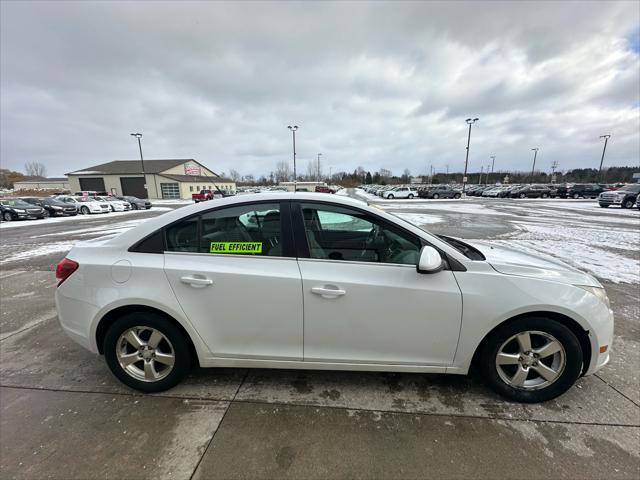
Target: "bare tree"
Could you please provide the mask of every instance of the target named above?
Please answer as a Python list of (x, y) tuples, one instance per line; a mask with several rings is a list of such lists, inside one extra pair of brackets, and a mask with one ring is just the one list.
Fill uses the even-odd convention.
[(289, 163), (285, 161), (277, 162), (275, 173), (274, 171), (275, 182), (281, 182), (288, 181), (291, 177), (291, 171), (289, 165)]
[(240, 180), (241, 176), (239, 172), (237, 170), (233, 169), (231, 169), (229, 173), (230, 178), (235, 182), (239, 182), (237, 181)]
[(25, 163), (25, 171), (27, 176), (34, 177), (42, 177), (40, 178), (46, 177), (47, 171), (46, 173), (46, 168), (44, 164), (34, 161)]

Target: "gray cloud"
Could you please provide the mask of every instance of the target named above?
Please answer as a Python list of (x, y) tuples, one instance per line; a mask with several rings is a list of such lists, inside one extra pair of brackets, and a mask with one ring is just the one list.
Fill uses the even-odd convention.
[(461, 170), (464, 157), (467, 116), (480, 116), (472, 138), (471, 169), (478, 170), (495, 153), (498, 168), (528, 169), (531, 146), (539, 146), (542, 169), (556, 159), (563, 169), (598, 165), (601, 133), (613, 133), (606, 162), (619, 165), (640, 164), (640, 60), (625, 38), (640, 25), (638, 2), (357, 2), (313, 3), (275, 2), (6, 2), (1, 2), (0, 109), (0, 160), (3, 167), (21, 169), (26, 161), (43, 161), (53, 175), (118, 158), (136, 158), (137, 149), (128, 132), (141, 130), (147, 158), (195, 157), (216, 170), (258, 174), (269, 173), (278, 161), (291, 158), (291, 140), (286, 124), (300, 124), (298, 151), (303, 172), (307, 161), (322, 151), (324, 164), (338, 170), (391, 168), (396, 174), (406, 167), (417, 174), (430, 168)]

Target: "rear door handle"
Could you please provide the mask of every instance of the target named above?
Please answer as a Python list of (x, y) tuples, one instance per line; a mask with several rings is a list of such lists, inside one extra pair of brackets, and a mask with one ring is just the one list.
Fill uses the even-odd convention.
[(185, 276), (180, 278), (181, 282), (196, 287), (203, 287), (208, 286), (213, 284), (212, 280), (206, 278), (202, 278), (192, 277)]
[(322, 287), (313, 287), (311, 290), (312, 293), (319, 295), (325, 298), (344, 296), (346, 293), (346, 291), (332, 286), (326, 286)]

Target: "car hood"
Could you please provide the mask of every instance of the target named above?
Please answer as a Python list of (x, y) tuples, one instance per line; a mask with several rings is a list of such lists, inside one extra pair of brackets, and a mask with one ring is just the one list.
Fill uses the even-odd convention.
[(544, 257), (523, 252), (518, 249), (496, 244), (486, 241), (476, 241), (470, 242), (463, 240), (467, 243), (481, 251), (490, 265), (498, 272), (503, 274), (539, 278), (574, 285), (584, 285), (598, 287), (603, 287), (594, 277), (575, 268), (561, 261), (548, 257)]

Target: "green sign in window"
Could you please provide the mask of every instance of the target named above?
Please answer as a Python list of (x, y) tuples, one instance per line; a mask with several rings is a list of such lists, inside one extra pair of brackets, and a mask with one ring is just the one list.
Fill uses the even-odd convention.
[(210, 253), (219, 253), (242, 254), (258, 254), (262, 253), (262, 242), (210, 242)]

